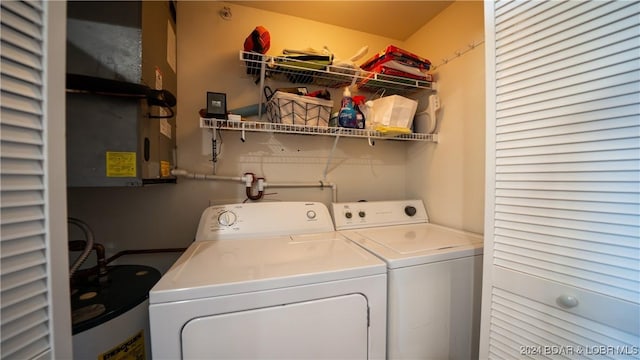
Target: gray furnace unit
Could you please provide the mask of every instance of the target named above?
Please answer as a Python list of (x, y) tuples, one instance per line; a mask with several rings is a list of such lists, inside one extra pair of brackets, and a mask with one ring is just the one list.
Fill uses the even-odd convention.
[(176, 182), (170, 171), (175, 166), (176, 137), (175, 106), (177, 91), (176, 34), (176, 9), (174, 1), (68, 1), (67, 6), (67, 95), (66, 100), (67, 122), (67, 183), (70, 187), (137, 186), (154, 183)]

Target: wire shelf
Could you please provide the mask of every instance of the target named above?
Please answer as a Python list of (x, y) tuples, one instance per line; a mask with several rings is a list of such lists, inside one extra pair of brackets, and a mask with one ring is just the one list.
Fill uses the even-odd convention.
[(337, 127), (323, 127), (303, 125), (264, 122), (246, 121), (234, 121), (200, 117), (200, 127), (222, 130), (259, 132), (310, 135), (320, 135), (338, 137), (346, 137), (376, 139), (412, 141), (437, 142), (437, 134), (410, 133), (393, 136), (388, 135), (372, 130), (356, 129)]
[(285, 81), (296, 84), (310, 84), (330, 88), (340, 88), (354, 84), (360, 89), (375, 92), (382, 90), (389, 94), (398, 94), (414, 92), (420, 90), (435, 90), (435, 83), (433, 82), (370, 72), (359, 69), (335, 66), (329, 64), (325, 65), (307, 61), (303, 61), (284, 57), (270, 56), (240, 50), (240, 59), (245, 67), (248, 75), (260, 76), (264, 68), (265, 77), (281, 81)]

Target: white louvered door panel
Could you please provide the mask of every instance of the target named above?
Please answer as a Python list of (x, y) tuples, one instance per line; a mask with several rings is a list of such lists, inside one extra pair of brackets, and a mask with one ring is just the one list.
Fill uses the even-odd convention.
[[(635, 1), (500, 1), (487, 3), (485, 15), (488, 53), (487, 95), (487, 186), (485, 238), (485, 278), (483, 296), (482, 355), (491, 358), (551, 357), (588, 358), (587, 354), (524, 354), (527, 345), (570, 346), (587, 350), (607, 345), (602, 358), (640, 358), (640, 2)], [(564, 308), (557, 303), (560, 296), (580, 294), (577, 307)], [(613, 316), (622, 308), (627, 316)], [(596, 324), (604, 330), (595, 332)]]
[(42, 4), (38, 2), (3, 1), (1, 5), (1, 76), (0, 151), (1, 238), (0, 243), (1, 295), (1, 337), (0, 358), (5, 359), (31, 359), (44, 356), (50, 351), (47, 248), (45, 206), (45, 192), (43, 104), (43, 66), (42, 62), (43, 34), (43, 13)]

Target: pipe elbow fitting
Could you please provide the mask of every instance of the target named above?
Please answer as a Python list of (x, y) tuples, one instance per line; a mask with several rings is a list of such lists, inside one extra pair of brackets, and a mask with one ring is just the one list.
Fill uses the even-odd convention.
[(246, 173), (242, 176), (242, 180), (245, 184), (245, 187), (250, 188), (251, 188), (253, 184), (255, 181), (255, 175), (252, 173)]

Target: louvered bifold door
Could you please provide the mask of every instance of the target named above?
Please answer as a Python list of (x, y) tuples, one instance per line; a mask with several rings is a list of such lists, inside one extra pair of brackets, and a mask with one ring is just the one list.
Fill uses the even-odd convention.
[(488, 59), (487, 118), (487, 184), (485, 278), (483, 299), (490, 305), (483, 305), (483, 356), (493, 359), (538, 358), (640, 358), (640, 1), (497, 1), (486, 5)]
[(36, 2), (2, 1), (0, 17), (1, 23), (1, 84), (1, 125), (0, 129), (1, 149), (1, 180), (0, 184), (1, 216), (0, 266), (1, 274), (1, 335), (0, 356), (3, 360), (16, 359), (30, 359), (41, 357), (50, 351), (46, 240), (45, 197), (43, 106), (42, 90), (43, 86), (42, 52), (43, 16), (42, 4)]

